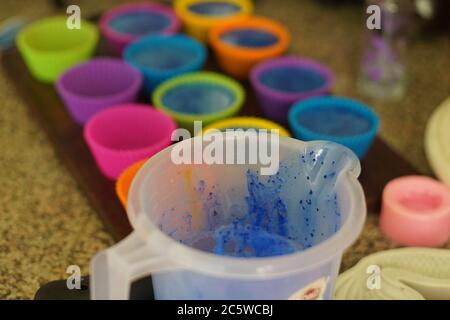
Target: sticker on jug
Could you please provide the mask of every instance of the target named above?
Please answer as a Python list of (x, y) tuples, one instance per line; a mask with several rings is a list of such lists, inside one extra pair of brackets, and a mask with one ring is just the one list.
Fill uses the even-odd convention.
[(326, 290), (327, 285), (329, 278), (330, 277), (323, 277), (313, 282), (299, 290), (293, 294), (287, 299), (292, 300), (323, 300), (323, 296)]

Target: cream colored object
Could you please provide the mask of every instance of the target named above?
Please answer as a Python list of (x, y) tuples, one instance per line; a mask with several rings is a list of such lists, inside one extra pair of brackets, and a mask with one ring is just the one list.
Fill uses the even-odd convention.
[(450, 186), (450, 96), (434, 111), (428, 122), (425, 135), (425, 149), (428, 160), (434, 172), (439, 179), (449, 186)]
[(442, 249), (410, 248), (403, 248), (385, 251), (370, 255), (362, 259), (357, 265), (340, 275), (337, 281), (334, 299), (342, 300), (371, 299), (388, 300), (421, 300), (425, 299), (450, 300), (450, 250)]

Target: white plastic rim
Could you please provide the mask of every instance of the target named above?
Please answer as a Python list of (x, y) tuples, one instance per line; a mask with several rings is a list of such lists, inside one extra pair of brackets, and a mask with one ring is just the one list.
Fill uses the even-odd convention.
[[(224, 278), (234, 278), (253, 279), (284, 276), (303, 270), (311, 269), (340, 256), (344, 250), (354, 242), (360, 233), (365, 221), (366, 213), (366, 204), (363, 190), (358, 180), (361, 169), (357, 157), (348, 149), (342, 146), (343, 152), (347, 152), (352, 156), (348, 166), (341, 171), (336, 181), (336, 185), (342, 184), (344, 192), (340, 192), (349, 200), (348, 214), (340, 229), (328, 239), (308, 249), (295, 253), (282, 256), (262, 258), (243, 258), (217, 255), (192, 248), (177, 242), (159, 230), (143, 212), (144, 200), (142, 186), (156, 163), (170, 159), (171, 146), (158, 153), (145, 163), (134, 179), (130, 188), (128, 204), (128, 213), (131, 224), (141, 239), (147, 243), (149, 247), (158, 247), (163, 256), (159, 257), (166, 263), (160, 263), (162, 272), (166, 269), (172, 270), (176, 269), (193, 271), (218, 276)], [(284, 148), (300, 153), (307, 146), (320, 146), (327, 142), (316, 141), (306, 142), (286, 137), (279, 137), (280, 149)], [(180, 142), (181, 143), (191, 143), (191, 139)], [(201, 135), (192, 139), (202, 139)]]
[(438, 178), (447, 185), (450, 186), (450, 96), (439, 106), (435, 110), (428, 121), (425, 134), (425, 142), (424, 140), (426, 156), (433, 171)]

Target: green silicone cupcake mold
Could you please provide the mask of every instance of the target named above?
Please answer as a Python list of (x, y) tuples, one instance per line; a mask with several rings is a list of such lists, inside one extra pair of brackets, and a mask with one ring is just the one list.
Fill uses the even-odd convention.
[(215, 121), (230, 117), (238, 113), (243, 104), (245, 95), (242, 86), (236, 81), (226, 76), (217, 73), (209, 72), (196, 72), (170, 79), (158, 86), (154, 92), (153, 97), (153, 103), (155, 107), (168, 114), (177, 121), (180, 126), (193, 131), (194, 121), (202, 121), (202, 125), (205, 126)]
[(89, 22), (82, 20), (80, 29), (69, 29), (66, 24), (68, 18), (64, 16), (57, 16), (39, 20), (33, 23), (20, 32), (17, 37), (16, 42), (19, 50), (33, 76), (39, 80), (45, 82), (52, 83), (66, 70), (74, 65), (89, 59), (93, 54), (99, 37), (97, 27)]

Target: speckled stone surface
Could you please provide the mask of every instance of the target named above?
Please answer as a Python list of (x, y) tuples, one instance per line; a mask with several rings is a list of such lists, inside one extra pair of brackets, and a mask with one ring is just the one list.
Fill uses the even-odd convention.
[[(40, 285), (52, 280), (64, 278), (67, 266), (77, 263), (86, 273), (89, 260), (96, 252), (112, 244), (112, 239), (104, 230), (99, 219), (64, 166), (57, 158), (54, 151), (45, 134), (31, 117), (25, 104), (15, 92), (11, 84), (0, 68), (0, 170), (0, 299), (32, 298)], [(424, 174), (430, 173), (423, 149), (423, 134), (427, 119), (434, 108), (450, 94), (450, 36), (439, 36), (417, 39), (410, 44), (408, 69), (410, 80), (407, 96), (400, 102), (382, 103), (366, 99), (357, 93), (356, 82), (360, 50), (364, 35), (364, 11), (360, 7), (352, 5), (334, 6), (322, 6), (313, 0), (256, 0), (257, 14), (269, 16), (284, 22), (290, 28), (292, 35), (291, 53), (314, 58), (329, 65), (338, 74), (334, 93), (363, 100), (373, 106), (382, 119), (381, 136), (395, 149), (405, 156)], [(361, 257), (376, 251), (395, 247), (381, 235), (377, 227), (377, 215), (370, 214), (363, 232), (358, 240), (344, 255), (342, 268), (346, 269), (356, 263)], [(34, 17), (51, 13), (52, 9), (47, 0), (2, 0), (0, 6), (0, 21), (15, 15)], [(106, 1), (84, 1), (70, 1), (80, 4), (83, 15), (91, 15), (124, 0)]]

